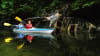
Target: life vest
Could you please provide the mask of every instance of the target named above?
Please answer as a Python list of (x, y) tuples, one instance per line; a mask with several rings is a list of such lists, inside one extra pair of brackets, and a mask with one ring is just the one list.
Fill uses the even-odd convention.
[(33, 27), (32, 24), (26, 24), (25, 28), (26, 27), (28, 29), (32, 28)]
[(23, 28), (24, 28), (24, 25), (23, 24), (19, 24), (17, 27), (18, 29)]

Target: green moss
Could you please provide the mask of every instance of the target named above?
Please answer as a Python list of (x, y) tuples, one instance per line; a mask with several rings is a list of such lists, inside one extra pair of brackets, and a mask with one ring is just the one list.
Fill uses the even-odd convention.
[(72, 3), (72, 9), (77, 10), (81, 8), (89, 7), (96, 3), (98, 2), (96, 1), (100, 2), (97, 0), (98, 1), (94, 0), (87, 0), (89, 1), (83, 0), (76, 0), (76, 1)]
[(82, 8), (88, 7), (94, 4), (96, 2), (92, 1), (91, 2), (83, 4)]

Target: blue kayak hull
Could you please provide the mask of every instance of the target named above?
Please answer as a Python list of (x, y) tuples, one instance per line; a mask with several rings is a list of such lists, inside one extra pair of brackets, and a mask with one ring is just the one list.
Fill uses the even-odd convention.
[(34, 28), (28, 29), (24, 28), (18, 29), (14, 28), (13, 30), (14, 32), (23, 33), (23, 32), (26, 33), (48, 33), (49, 34), (53, 32), (54, 30), (54, 28)]

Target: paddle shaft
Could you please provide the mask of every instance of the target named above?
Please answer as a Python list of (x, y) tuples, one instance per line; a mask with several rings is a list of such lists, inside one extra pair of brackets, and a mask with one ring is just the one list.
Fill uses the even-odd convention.
[(34, 19), (38, 19), (47, 18), (45, 17), (34, 17), (25, 19), (26, 20)]

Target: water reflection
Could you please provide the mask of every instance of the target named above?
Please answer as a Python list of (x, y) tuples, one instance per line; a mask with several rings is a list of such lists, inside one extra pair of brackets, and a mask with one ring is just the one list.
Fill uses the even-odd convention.
[(17, 33), (17, 37), (15, 38), (21, 39), (21, 42), (25, 36), (25, 39), (30, 43), (32, 43), (33, 37), (34, 39), (33, 35), (26, 35), (21, 33)]
[(10, 37), (6, 37), (8, 38), (5, 38), (4, 42), (9, 43), (12, 41), (10, 40), (14, 40)]
[(17, 37), (15, 38), (20, 38), (20, 39), (24, 38), (24, 34), (20, 33), (17, 33)]
[(0, 56), (2, 53), (2, 56), (6, 56), (4, 53), (8, 54), (7, 56), (94, 56), (99, 56), (100, 55), (99, 51), (100, 53), (100, 44), (99, 46), (100, 40), (100, 34), (98, 33), (91, 33), (85, 32), (81, 33), (77, 32), (71, 32), (67, 33), (63, 33), (55, 35), (54, 36), (49, 34), (41, 34), (25, 33), (18, 33), (13, 36), (11, 34), (10, 38), (8, 35), (7, 38), (3, 38), (6, 39), (12, 38), (9, 43), (5, 43), (5, 42), (1, 40), (0, 43)]
[[(56, 53), (61, 53), (58, 55), (59, 54), (55, 54), (59, 56), (59, 55), (63, 55), (66, 56), (64, 55), (71, 56), (99, 56), (100, 54), (99, 53), (100, 47), (99, 43), (100, 41), (100, 37), (99, 39), (100, 35), (99, 36), (100, 33), (91, 33), (85, 32), (81, 33), (77, 32), (69, 32), (68, 34), (62, 33), (61, 35), (60, 33), (58, 37), (57, 35), (57, 39), (59, 43), (60, 47), (59, 50), (61, 51), (56, 50)], [(62, 53), (59, 52), (62, 51)]]
[(27, 40), (31, 40), (35, 37), (36, 38), (42, 38), (51, 39), (55, 39), (53, 35), (49, 34), (45, 34), (39, 33), (41, 34), (37, 33), (17, 33), (17, 37), (15, 38), (24, 38), (24, 36)]
[(95, 38), (96, 38), (96, 33), (83, 32), (82, 33), (78, 32), (69, 32), (66, 34), (68, 38), (73, 38), (79, 40), (85, 40), (83, 39), (87, 40), (91, 40)]
[(14, 39), (20, 42), (20, 43), (17, 47), (18, 50), (22, 49), (24, 45), (29, 45), (33, 43), (35, 42), (33, 41), (36, 41), (40, 39), (40, 40), (39, 43), (41, 40), (46, 41), (47, 39), (49, 45), (50, 44), (52, 46), (54, 46), (56, 44), (55, 39), (55, 37), (53, 35), (49, 34), (41, 34), (33, 33), (35, 34), (31, 33), (16, 33), (16, 36), (15, 37), (11, 37)]

